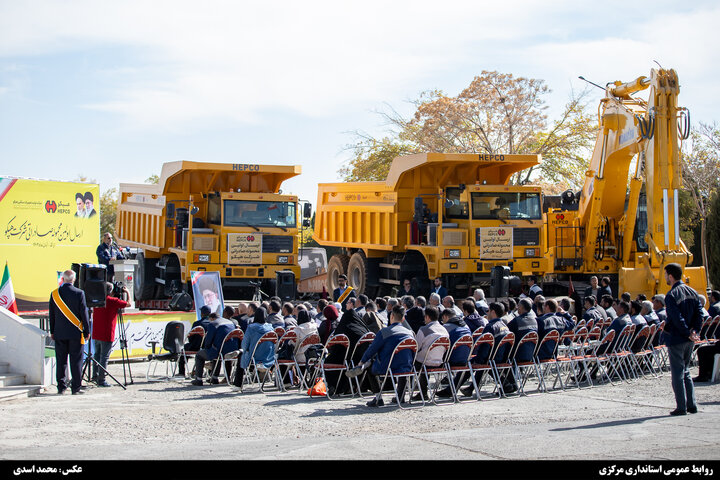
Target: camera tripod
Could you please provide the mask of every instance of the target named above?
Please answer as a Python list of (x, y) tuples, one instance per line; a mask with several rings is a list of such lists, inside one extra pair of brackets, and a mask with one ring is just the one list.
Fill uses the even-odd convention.
[(263, 297), (265, 298), (269, 298), (269, 295), (262, 291), (260, 287), (261, 287), (261, 282), (254, 282), (250, 281), (249, 284), (254, 287), (254, 292), (253, 296), (252, 301), (261, 302), (263, 301)]
[(118, 313), (119, 335), (119, 341), (121, 349), (121, 353), (123, 366), (123, 370), (125, 385), (128, 384), (127, 379), (126, 368), (127, 364), (127, 373), (129, 373), (130, 379), (130, 384), (134, 384), (131, 371), (127, 343), (126, 327), (123, 316), (122, 310), (119, 310)]
[[(92, 373), (91, 364), (93, 364), (96, 368), (101, 370), (119, 386), (126, 390), (126, 387), (113, 376), (93, 357), (92, 346), (93, 346), (91, 336), (88, 336), (88, 351), (83, 350), (85, 357), (82, 373), (82, 377), (85, 378), (86, 382), (91, 382), (97, 385), (97, 380), (92, 378)], [(92, 310), (90, 310), (90, 316), (92, 316)]]

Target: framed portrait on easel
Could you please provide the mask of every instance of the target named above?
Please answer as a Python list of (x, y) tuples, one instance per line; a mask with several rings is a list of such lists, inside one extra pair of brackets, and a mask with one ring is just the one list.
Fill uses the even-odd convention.
[(207, 305), (211, 308), (211, 313), (215, 313), (221, 318), (224, 307), (224, 302), (221, 284), (220, 272), (191, 271), (191, 280), (196, 313), (197, 317), (200, 318), (200, 310), (202, 306)]

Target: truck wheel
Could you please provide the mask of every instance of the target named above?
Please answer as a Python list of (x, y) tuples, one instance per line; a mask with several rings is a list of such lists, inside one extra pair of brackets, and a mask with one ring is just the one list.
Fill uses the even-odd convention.
[(145, 259), (143, 252), (138, 252), (136, 257), (137, 263), (134, 281), (134, 296), (136, 300), (145, 300), (152, 299), (155, 291), (155, 259)]
[(354, 253), (350, 259), (347, 270), (348, 282), (358, 294), (366, 294), (367, 276), (367, 261), (365, 255), (359, 250), (358, 252)]
[(338, 255), (333, 255), (328, 262), (327, 271), (327, 275), (329, 291), (330, 295), (338, 286), (338, 279), (339, 275), (344, 274), (348, 271), (348, 265), (350, 260), (349, 256), (342, 254)]

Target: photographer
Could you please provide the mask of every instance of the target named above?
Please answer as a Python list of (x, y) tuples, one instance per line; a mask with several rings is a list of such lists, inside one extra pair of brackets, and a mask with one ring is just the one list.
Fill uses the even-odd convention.
[[(114, 283), (106, 282), (106, 300), (105, 307), (95, 308), (93, 312), (93, 322), (92, 335), (94, 351), (94, 358), (102, 367), (102, 369), (98, 369), (97, 365), (93, 364), (93, 379), (96, 379), (98, 387), (107, 387), (111, 386), (105, 381), (105, 373), (115, 336), (118, 311), (131, 305), (122, 299), (111, 296), (114, 293), (115, 287)], [(118, 293), (124, 298), (129, 298), (129, 293), (126, 287), (122, 285), (122, 290)]]

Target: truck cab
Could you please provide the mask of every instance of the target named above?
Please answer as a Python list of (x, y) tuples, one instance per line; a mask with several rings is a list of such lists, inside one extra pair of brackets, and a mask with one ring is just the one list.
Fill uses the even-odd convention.
[(281, 194), (280, 187), (283, 181), (301, 173), (300, 166), (207, 163), (183, 161), (164, 164), (158, 185), (121, 184), (117, 225), (118, 243), (137, 248), (138, 269), (135, 275), (135, 293), (138, 300), (165, 299), (180, 291), (190, 292), (191, 271), (219, 272), (223, 286), (242, 290), (241, 296), (248, 299), (257, 284), (271, 295), (275, 293), (274, 286), (278, 273), (291, 274), (295, 283), (299, 278), (297, 233), (309, 209), (300, 210), (300, 200), (295, 196)]

